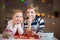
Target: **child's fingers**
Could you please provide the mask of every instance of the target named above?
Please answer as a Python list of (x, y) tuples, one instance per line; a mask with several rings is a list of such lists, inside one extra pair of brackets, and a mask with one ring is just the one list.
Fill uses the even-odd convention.
[(28, 24), (31, 24), (32, 23), (32, 19), (28, 19)]

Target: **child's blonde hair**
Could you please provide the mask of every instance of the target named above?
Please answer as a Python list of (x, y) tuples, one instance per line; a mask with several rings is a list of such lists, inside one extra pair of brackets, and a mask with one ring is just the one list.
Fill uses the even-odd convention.
[(27, 9), (34, 9), (36, 11), (34, 12), (38, 12), (38, 6), (34, 6), (32, 3), (32, 5), (28, 5)]
[(21, 9), (12, 9), (12, 18), (14, 15), (15, 14), (19, 12), (23, 13)]

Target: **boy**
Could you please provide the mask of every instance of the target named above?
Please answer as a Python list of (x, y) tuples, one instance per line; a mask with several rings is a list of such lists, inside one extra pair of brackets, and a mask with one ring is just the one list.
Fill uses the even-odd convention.
[(33, 34), (34, 33), (43, 32), (45, 25), (44, 19), (40, 18), (42, 17), (37, 16), (37, 11), (35, 7), (30, 6), (30, 7), (27, 8), (27, 17), (28, 17), (24, 24), (25, 26), (26, 33), (29, 33), (30, 30)]

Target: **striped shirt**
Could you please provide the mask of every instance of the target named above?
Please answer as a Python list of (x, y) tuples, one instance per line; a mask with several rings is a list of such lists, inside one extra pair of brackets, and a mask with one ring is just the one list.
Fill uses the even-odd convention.
[[(32, 24), (31, 30), (37, 32), (43, 32), (45, 25), (44, 19), (40, 18), (42, 17), (36, 16), (34, 21), (32, 21), (31, 26)], [(27, 20), (24, 22), (24, 25), (25, 31), (28, 26), (28, 24)]]

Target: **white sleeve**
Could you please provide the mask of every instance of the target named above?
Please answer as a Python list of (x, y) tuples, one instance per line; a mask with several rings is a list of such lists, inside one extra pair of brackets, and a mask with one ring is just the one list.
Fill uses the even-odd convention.
[(12, 34), (15, 34), (17, 29), (17, 25), (14, 25), (14, 28), (13, 25), (12, 20), (8, 21), (8, 24), (6, 30), (10, 30), (14, 33)]
[(17, 25), (14, 25), (13, 29), (12, 27), (13, 34), (15, 34), (17, 30)]
[(22, 27), (21, 24), (18, 24), (18, 32), (19, 34), (23, 34), (23, 32), (24, 32)]
[(12, 28), (12, 20), (10, 20), (9, 22), (8, 20), (8, 24), (6, 28), (6, 29), (11, 30)]

